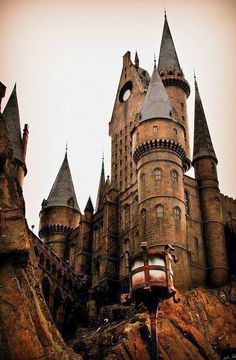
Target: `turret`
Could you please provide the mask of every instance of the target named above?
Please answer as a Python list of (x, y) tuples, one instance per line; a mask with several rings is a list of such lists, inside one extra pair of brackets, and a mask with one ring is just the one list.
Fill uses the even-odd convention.
[(81, 214), (77, 201), (73, 183), (69, 166), (67, 155), (67, 152), (52, 188), (47, 199), (48, 200), (43, 200), (42, 207), (40, 214), (39, 234), (40, 238), (56, 252), (58, 256), (63, 259), (65, 258), (67, 237), (69, 233), (79, 225)]
[(195, 109), (194, 132), (194, 140), (193, 163), (196, 180), (198, 181), (200, 192), (200, 197), (203, 216), (205, 243), (206, 242), (209, 281), (211, 285), (221, 285), (227, 278), (227, 263), (225, 241), (222, 208), (220, 201), (220, 193), (217, 172), (217, 158), (214, 150), (203, 107), (199, 92), (198, 86), (195, 77)]
[(185, 144), (185, 151), (186, 155), (184, 163), (184, 169), (185, 171), (189, 169), (191, 165), (190, 157), (189, 134), (188, 122), (187, 109), (187, 105), (186, 101), (190, 93), (190, 87), (188, 83), (185, 79), (184, 74), (181, 68), (177, 55), (172, 37), (166, 15), (165, 13), (164, 25), (159, 56), (158, 69), (160, 75), (167, 92), (173, 109), (172, 112), (172, 117), (182, 126), (184, 134)]
[(96, 205), (95, 212), (97, 212), (101, 206), (103, 201), (103, 197), (105, 188), (105, 177), (104, 160), (104, 156), (102, 159), (102, 164), (101, 173), (100, 177), (98, 190), (97, 195)]
[(17, 169), (17, 177), (20, 185), (22, 188), (23, 184), (24, 178), (27, 172), (25, 161), (26, 152), (28, 137), (28, 125), (25, 125), (23, 137), (22, 140), (20, 121), (19, 111), (18, 104), (16, 89), (16, 85), (15, 85), (11, 95), (3, 112), (3, 117), (6, 122), (7, 127), (9, 135), (9, 139), (11, 143), (13, 152), (13, 160), (15, 165)]
[(137, 167), (138, 190), (139, 202), (138, 206), (139, 212), (139, 243), (147, 241), (148, 247), (152, 246), (163, 247), (168, 243), (178, 248), (180, 261), (175, 270), (176, 285), (188, 288), (191, 284), (189, 261), (187, 249), (186, 222), (184, 196), (183, 171), (186, 157), (185, 152), (185, 134), (183, 126), (177, 120), (173, 115), (173, 109), (168, 95), (159, 75), (158, 71), (155, 66), (151, 80), (143, 106), (141, 110), (139, 121), (134, 130), (132, 135), (133, 145), (133, 158)]

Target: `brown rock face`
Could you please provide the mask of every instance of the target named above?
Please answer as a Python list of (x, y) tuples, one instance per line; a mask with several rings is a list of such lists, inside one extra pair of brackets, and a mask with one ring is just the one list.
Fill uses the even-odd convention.
[[(217, 290), (212, 290), (198, 289), (180, 294), (181, 302), (175, 305), (171, 299), (162, 303), (159, 310), (158, 323), (158, 328), (159, 348), (160, 358), (164, 360), (176, 360), (221, 359), (222, 350), (228, 346), (232, 347), (236, 347), (236, 336), (235, 332), (236, 324), (236, 297), (235, 284), (233, 284)], [(81, 329), (77, 335), (80, 340), (75, 340), (73, 343), (74, 350), (79, 352), (83, 355), (85, 359), (102, 359), (111, 360), (136, 359), (149, 360), (150, 340), (150, 326), (147, 312), (142, 312), (135, 315), (135, 311), (118, 305), (114, 305), (111, 307), (107, 307), (105, 315), (103, 312), (101, 324), (98, 328), (90, 331)], [(104, 314), (109, 321), (104, 319)]]
[(67, 348), (63, 341), (52, 320), (46, 305), (44, 301), (37, 273), (35, 270), (36, 261), (34, 257), (34, 253), (30, 250), (30, 241), (28, 229), (24, 215), (24, 202), (20, 186), (17, 180), (17, 167), (12, 161), (12, 153), (5, 124), (0, 113), (0, 359), (22, 360), (41, 359), (49, 360), (58, 359), (80, 359), (80, 356), (75, 354)]

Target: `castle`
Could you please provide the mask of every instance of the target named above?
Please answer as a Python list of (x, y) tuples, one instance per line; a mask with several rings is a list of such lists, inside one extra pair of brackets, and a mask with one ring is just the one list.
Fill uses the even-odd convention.
[[(43, 200), (40, 215), (39, 238), (31, 232), (32, 245), (38, 260), (38, 267), (45, 299), (59, 328), (63, 328), (69, 317), (75, 298), (81, 301), (80, 307), (87, 307), (87, 313), (94, 317), (96, 306), (119, 301), (121, 294), (129, 292), (129, 258), (140, 252), (140, 244), (145, 241), (149, 247), (163, 248), (167, 244), (171, 244), (176, 250), (179, 260), (174, 266), (175, 284), (177, 288), (187, 289), (199, 286), (218, 286), (226, 282), (229, 277), (236, 275), (236, 201), (220, 193), (217, 172), (217, 161), (196, 79), (195, 84), (194, 150), (192, 161), (190, 151), (187, 106), (187, 99), (190, 93), (190, 87), (180, 66), (166, 15), (165, 17), (158, 64), (155, 63), (152, 75), (140, 67), (137, 52), (133, 64), (129, 51), (124, 55), (121, 75), (109, 128), (112, 155), (111, 178), (105, 179), (104, 162), (102, 166), (95, 210), (89, 197), (83, 214), (77, 202), (68, 160), (66, 155), (47, 199)], [(16, 90), (15, 87), (3, 112), (8, 130), (18, 174), (19, 185), (23, 186), (23, 180), (26, 173), (25, 157), (28, 137), (28, 126), (24, 127), (23, 138), (21, 134)], [(190, 177), (184, 173), (194, 166), (195, 178)], [(5, 95), (5, 86), (0, 82), (0, 99)]]

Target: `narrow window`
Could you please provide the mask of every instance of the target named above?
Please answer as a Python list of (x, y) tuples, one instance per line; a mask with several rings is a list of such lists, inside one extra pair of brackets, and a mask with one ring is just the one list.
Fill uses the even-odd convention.
[(177, 135), (177, 129), (175, 128), (173, 128), (174, 134)]
[(178, 181), (178, 174), (176, 170), (172, 170), (171, 175), (172, 173), (172, 181), (175, 183), (179, 182)]
[(163, 205), (159, 204), (158, 206), (157, 204), (156, 211), (157, 218), (162, 218), (164, 215), (164, 209)]
[(159, 180), (160, 182), (162, 175), (162, 170), (158, 168), (154, 170), (154, 178), (157, 182)]
[(158, 127), (157, 126), (153, 126), (153, 133), (157, 133)]
[(189, 194), (186, 190), (185, 192), (185, 199), (186, 213), (187, 216), (190, 216), (190, 207)]
[(182, 120), (185, 121), (185, 117), (183, 116), (182, 115)]
[(181, 211), (179, 207), (175, 207), (174, 210), (174, 218), (179, 221), (181, 218)]
[(129, 221), (130, 210), (128, 204), (126, 207), (125, 205), (124, 212), (124, 228), (126, 231), (129, 227), (129, 225), (130, 219)]
[(219, 208), (220, 204), (220, 200), (218, 196), (216, 196), (214, 200), (217, 207), (218, 206)]
[(142, 186), (143, 185), (145, 184), (145, 175), (143, 174), (141, 174), (140, 178)]
[(142, 209), (141, 213), (141, 217), (143, 222), (146, 222), (146, 210), (144, 209)]

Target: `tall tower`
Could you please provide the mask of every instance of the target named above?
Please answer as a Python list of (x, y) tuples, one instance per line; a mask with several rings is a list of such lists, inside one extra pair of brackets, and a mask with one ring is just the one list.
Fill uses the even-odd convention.
[(40, 214), (39, 235), (41, 239), (55, 251), (60, 258), (64, 259), (67, 247), (66, 239), (69, 233), (79, 225), (81, 214), (77, 201), (68, 161), (67, 154), (66, 152), (63, 162), (47, 199), (48, 200), (43, 200), (42, 207)]
[(184, 167), (186, 163), (185, 140), (185, 129), (173, 114), (173, 108), (163, 83), (155, 66), (145, 100), (140, 114), (140, 118), (135, 127), (133, 134), (133, 157), (137, 167), (138, 190), (139, 200), (138, 204), (139, 218), (139, 242), (146, 241), (149, 246), (157, 246), (162, 247), (169, 243), (178, 248), (181, 266), (176, 266), (175, 273), (175, 281), (177, 285), (188, 288), (191, 284), (189, 260), (187, 250), (186, 224), (183, 175)]
[(16, 85), (15, 85), (3, 112), (3, 117), (6, 122), (7, 130), (8, 128), (9, 138), (12, 145), (14, 163), (17, 169), (17, 177), (20, 185), (22, 188), (24, 178), (27, 172), (25, 161), (27, 147), (28, 137), (28, 126), (29, 125), (25, 124), (23, 133), (23, 137), (22, 139), (21, 132), (20, 119), (16, 89)]
[(201, 206), (203, 215), (204, 231), (207, 253), (207, 257), (210, 285), (220, 285), (226, 280), (228, 270), (227, 265), (223, 218), (222, 207), (220, 201), (220, 192), (216, 166), (218, 162), (213, 146), (210, 135), (197, 83), (195, 78), (195, 109), (194, 132), (194, 140), (193, 163), (196, 179), (199, 185)]
[(130, 57), (130, 52), (127, 52), (123, 58), (123, 66), (115, 102), (111, 120), (109, 124), (109, 135), (111, 136), (112, 144), (112, 153), (111, 180), (115, 188), (123, 192), (132, 186), (136, 181), (136, 173), (132, 158), (132, 140), (130, 136), (130, 132), (137, 116), (141, 109), (150, 79), (149, 75), (147, 71), (139, 67), (139, 60), (136, 52), (135, 63), (133, 64)]
[(190, 94), (190, 87), (188, 83), (184, 78), (184, 74), (180, 66), (179, 62), (172, 37), (168, 23), (166, 14), (165, 16), (164, 26), (161, 43), (158, 66), (158, 70), (169, 97), (172, 107), (172, 115), (173, 119), (177, 120), (178, 124), (182, 126), (183, 130), (185, 145), (185, 151), (184, 170), (187, 171), (191, 166), (190, 155), (189, 136), (189, 132), (187, 110), (187, 104), (186, 100)]

